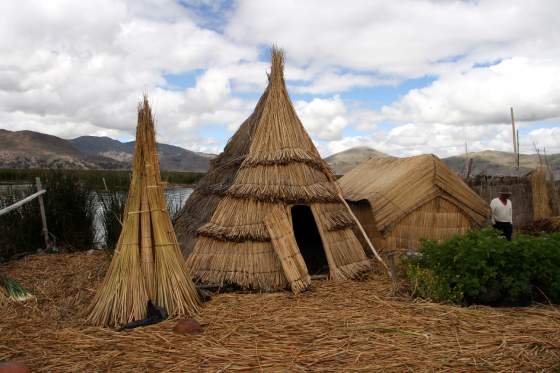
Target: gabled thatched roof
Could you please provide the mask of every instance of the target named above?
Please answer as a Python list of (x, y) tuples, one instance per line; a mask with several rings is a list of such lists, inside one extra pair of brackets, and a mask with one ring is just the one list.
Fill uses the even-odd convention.
[[(325, 218), (340, 230), (344, 230), (353, 223), (348, 217), (346, 226), (336, 225), (334, 216), (347, 214), (337, 195), (332, 173), (325, 164), (296, 114), (286, 89), (283, 73), (283, 52), (273, 47), (271, 72), (268, 77), (269, 83), (254, 111), (228, 142), (223, 152), (212, 162), (209, 172), (200, 182), (186, 204), (176, 224), (177, 234), (186, 255), (194, 251), (187, 261), (198, 279), (233, 282), (244, 286), (274, 288), (283, 287), (286, 282), (280, 263), (272, 249), (270, 236), (263, 220), (275, 205), (304, 204), (326, 204), (315, 207), (333, 218)], [(349, 254), (338, 257), (340, 266), (365, 259), (362, 254), (352, 259), (352, 249)]]
[(489, 207), (459, 176), (454, 173), (435, 155), (422, 155), (406, 158), (381, 158), (371, 159), (362, 163), (337, 181), (342, 188), (346, 199), (352, 201), (367, 199), (371, 204), (377, 227), (382, 232), (387, 230), (409, 213), (437, 197), (442, 197), (458, 207), (478, 226), (484, 224), (489, 213)]

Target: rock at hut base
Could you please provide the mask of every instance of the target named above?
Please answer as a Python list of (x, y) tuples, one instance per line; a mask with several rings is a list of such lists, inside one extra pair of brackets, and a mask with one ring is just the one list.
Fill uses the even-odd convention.
[(9, 362), (11, 361), (0, 363), (0, 373), (30, 373), (30, 370), (23, 364), (19, 362)]
[(185, 335), (202, 333), (203, 329), (202, 327), (196, 320), (192, 319), (188, 319), (186, 320), (179, 320), (175, 326), (173, 330), (175, 333)]

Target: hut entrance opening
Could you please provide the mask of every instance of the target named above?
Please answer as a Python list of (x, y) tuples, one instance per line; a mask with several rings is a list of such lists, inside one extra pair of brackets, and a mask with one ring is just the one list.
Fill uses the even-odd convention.
[(295, 238), (301, 254), (304, 260), (310, 275), (325, 274), (329, 274), (329, 267), (319, 231), (312, 212), (308, 206), (302, 205), (296, 205), (291, 208), (293, 230)]

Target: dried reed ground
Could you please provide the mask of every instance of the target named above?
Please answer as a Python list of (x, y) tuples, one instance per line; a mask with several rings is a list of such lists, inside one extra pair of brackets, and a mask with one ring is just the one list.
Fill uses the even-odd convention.
[(84, 325), (83, 311), (89, 303), (110, 261), (105, 254), (97, 252), (91, 255), (85, 253), (35, 256), (1, 266), (0, 271), (16, 278), (37, 296), (37, 303), (0, 305), (0, 361), (15, 359), (22, 361), (35, 371), (74, 372), (110, 371), (115, 372), (165, 371), (172, 372), (219, 371), (530, 371), (552, 371), (560, 365), (560, 307), (538, 306), (517, 309), (480, 307), (464, 308), (425, 302), (415, 302), (405, 297), (390, 297), (390, 282), (377, 275), (363, 282), (314, 282), (312, 291), (295, 296), (287, 292), (263, 294), (221, 294), (205, 305), (197, 319), (207, 327), (202, 335), (180, 336), (171, 332), (175, 322), (171, 321), (129, 332), (120, 332)]

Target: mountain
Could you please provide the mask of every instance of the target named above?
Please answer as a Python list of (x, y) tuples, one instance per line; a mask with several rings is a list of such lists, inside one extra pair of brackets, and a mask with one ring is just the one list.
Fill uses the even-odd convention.
[(98, 168), (94, 161), (85, 156), (75, 147), (68, 141), (55, 136), (40, 133), (31, 131), (11, 131), (0, 129), (0, 167), (5, 168), (46, 168), (63, 169), (67, 168), (84, 169), (93, 169)]
[(338, 153), (336, 153), (324, 159), (337, 175), (343, 175), (364, 161), (371, 158), (384, 157), (391, 157), (386, 154), (366, 146), (361, 146), (359, 147), (354, 147)]
[[(473, 160), (471, 175), (485, 174), (489, 175), (504, 176), (513, 175), (512, 169), (513, 157), (513, 153), (489, 150), (471, 153), (469, 155)], [(325, 159), (338, 175), (344, 174), (362, 162), (373, 157), (387, 157), (388, 155), (368, 147), (355, 147), (342, 152), (333, 154)], [(535, 154), (520, 154), (520, 165), (519, 174), (522, 175), (528, 173), (540, 164), (539, 155)], [(460, 155), (441, 159), (453, 170), (462, 176), (465, 172), (465, 155)], [(553, 171), (555, 178), (560, 179), (560, 154), (554, 154), (546, 156)]]
[[(134, 149), (134, 142), (122, 142), (106, 137), (84, 136), (69, 140), (50, 135), (32, 131), (12, 131), (0, 129), (0, 168), (43, 168), (66, 169), (126, 169), (130, 167)], [(162, 170), (205, 172), (215, 155), (190, 151), (177, 146), (158, 143), (158, 148)], [(483, 174), (492, 175), (512, 175), (512, 153), (488, 150), (472, 153), (468, 156), (474, 160), (471, 175)], [(342, 175), (369, 158), (378, 157), (388, 157), (391, 156), (368, 147), (355, 147), (325, 158), (337, 175)], [(535, 154), (520, 154), (520, 174), (525, 174), (539, 165), (539, 156)], [(465, 174), (465, 156), (461, 155), (442, 159), (451, 169), (460, 174)], [(560, 154), (553, 154), (546, 157), (557, 179), (560, 179)]]
[[(44, 168), (67, 169), (128, 169), (132, 160), (134, 149), (134, 142), (122, 142), (106, 137), (84, 136), (69, 140), (33, 131), (11, 131), (0, 129), (0, 168)], [(158, 148), (162, 170), (206, 172), (210, 161), (216, 155), (210, 154), (193, 152), (176, 146), (158, 143)]]
[[(89, 156), (109, 158), (119, 162), (124, 162), (128, 164), (132, 161), (135, 143), (134, 141), (128, 142), (121, 142), (108, 137), (82, 136), (69, 141), (84, 154)], [(157, 145), (160, 158), (160, 165), (163, 170), (176, 171), (184, 171), (205, 172), (208, 168), (210, 160), (216, 155), (195, 152), (176, 146), (158, 143)]]
[[(471, 175), (484, 174), (490, 175), (505, 176), (512, 175), (513, 153), (489, 150), (471, 153), (468, 156), (473, 159), (473, 163)], [(520, 163), (519, 174), (523, 175), (535, 168), (540, 164), (539, 155), (535, 154), (520, 154)], [(457, 173), (464, 174), (465, 170), (465, 155), (455, 156), (442, 159), (446, 164)], [(554, 154), (546, 156), (556, 178), (560, 178), (560, 154)]]

